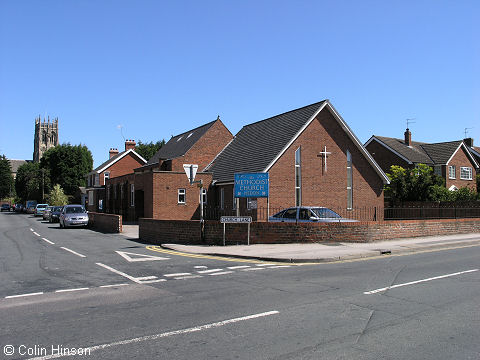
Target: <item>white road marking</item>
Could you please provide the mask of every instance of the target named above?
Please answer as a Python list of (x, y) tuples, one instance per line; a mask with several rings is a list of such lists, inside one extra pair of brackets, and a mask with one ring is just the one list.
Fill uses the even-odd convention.
[(218, 272), (209, 274), (210, 276), (223, 275), (230, 274), (234, 272), (232, 271), (226, 271), (222, 272)]
[(56, 244), (55, 243), (45, 238), (43, 238), (41, 239), (52, 245)]
[(224, 269), (210, 269), (208, 270), (196, 271), (200, 274), (205, 274), (221, 271)]
[(34, 231), (33, 234), (34, 234), (39, 237), (41, 236), (41, 235)]
[(276, 264), (256, 264), (257, 267), (261, 267), (272, 266)]
[(35, 230), (31, 228), (30, 227), (30, 231), (34, 232), (33, 231)]
[[(85, 347), (89, 349), (90, 353), (94, 351), (107, 349), (112, 347), (155, 340), (172, 336), (190, 333), (216, 328), (235, 323), (269, 316), (279, 314), (279, 311), (270, 311), (266, 312), (237, 318), (236, 318), (189, 328), (152, 335), (144, 336), (116, 342), (102, 344), (97, 346)], [(54, 354), (45, 356), (32, 358), (28, 360), (48, 360), (63, 357), (63, 354)]]
[[(119, 251), (114, 251), (121, 256), (129, 262), (137, 262), (152, 261), (165, 260), (169, 260), (170, 258), (156, 256), (134, 253)], [(133, 257), (129, 256), (131, 255), (135, 257)]]
[(191, 276), (176, 277), (173, 279), (178, 280), (185, 280), (189, 279), (200, 278), (204, 276), (198, 275), (189, 275)]
[(44, 293), (42, 292), (38, 292), (34, 293), (22, 294), (18, 295), (6, 296), (5, 299), (10, 299), (15, 298), (26, 297), (38, 295), (42, 295)]
[(165, 279), (157, 279), (155, 280), (147, 280), (139, 282), (142, 284), (147, 284), (161, 282), (168, 281)]
[(102, 288), (107, 288), (116, 287), (127, 286), (131, 284), (123, 283), (119, 283), (121, 284), (104, 285), (99, 287)]
[(236, 266), (226, 267), (229, 269), (233, 269), (231, 270), (237, 269), (239, 269), (250, 268), (250, 266), (243, 265), (245, 266)]
[(84, 288), (68, 289), (57, 290), (55, 291), (56, 293), (73, 292), (78, 291), (87, 290), (90, 288), (86, 287)]
[(174, 273), (172, 274), (164, 274), (165, 277), (175, 277), (184, 276), (193, 275), (190, 273)]
[(209, 267), (205, 266), (194, 266), (195, 269), (206, 269)]
[(480, 269), (471, 269), (473, 270), (469, 270), (450, 274), (438, 276), (430, 278), (419, 280), (401, 284), (394, 285), (370, 291), (365, 292), (363, 293), (367, 295), (379, 293), (391, 289), (405, 286), (412, 285), (420, 283), (439, 279), (456, 276), (467, 273), (475, 272), (479, 270)]
[(96, 263), (96, 265), (100, 266), (108, 270), (124, 277), (136, 283), (141, 284), (146, 283), (157, 282), (162, 281), (162, 279), (157, 281), (151, 280), (149, 281), (144, 279), (154, 279), (158, 278), (155, 276), (143, 277), (137, 278), (117, 270), (107, 265), (100, 263)]
[(288, 268), (292, 266), (289, 265), (280, 265), (276, 266), (272, 266), (268, 268), (270, 269), (283, 268)]
[(86, 256), (74, 251), (70, 249), (65, 247), (61, 247), (61, 249), (63, 249), (67, 251), (80, 257), (81, 257), (85, 258)]
[(265, 268), (250, 268), (241, 270), (242, 271), (254, 271), (261, 270), (265, 270)]

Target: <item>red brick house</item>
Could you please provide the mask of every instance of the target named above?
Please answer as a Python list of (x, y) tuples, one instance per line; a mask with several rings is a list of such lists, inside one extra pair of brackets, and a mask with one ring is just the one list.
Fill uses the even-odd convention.
[(281, 114), (243, 127), (233, 140), (204, 171), (213, 173), (215, 203), (220, 210), (231, 212), (236, 206), (233, 193), (234, 173), (269, 172), (270, 190), (268, 205), (266, 198), (250, 199), (240, 199), (240, 211), (242, 215), (251, 213), (257, 220), (265, 220), (267, 215), (284, 208), (297, 205), (329, 207), (347, 217), (360, 218), (360, 212), (362, 208), (374, 209), (365, 220), (382, 219), (384, 203), (383, 186), (390, 181), (329, 101), (326, 100)]
[(117, 148), (111, 148), (109, 152), (109, 159), (87, 174), (87, 190), (88, 198), (87, 211), (102, 212), (105, 210), (104, 200), (105, 198), (105, 185), (107, 180), (113, 178), (122, 176), (126, 174), (132, 173), (134, 169), (145, 164), (146, 160), (137, 153), (135, 151), (135, 146), (136, 144), (134, 140), (125, 140), (125, 149), (123, 152), (119, 153)]
[(380, 166), (384, 172), (389, 172), (392, 165), (396, 165), (406, 168), (414, 167), (419, 164), (425, 164), (432, 167), (435, 173), (444, 178), (447, 189), (454, 190), (464, 187), (476, 189), (475, 175), (479, 168), (479, 164), (475, 157), (476, 150), (473, 147), (473, 140), (469, 139), (439, 143), (430, 143), (416, 142), (412, 141), (412, 134), (407, 128), (403, 139), (384, 137), (374, 135), (366, 142), (365, 147)]
[(228, 143), (232, 140), (233, 136), (218, 117), (216, 120), (172, 137), (146, 164), (123, 176), (109, 179), (107, 183), (106, 196), (106, 212), (123, 215), (126, 220), (136, 220), (140, 217), (159, 219), (199, 219), (200, 188), (196, 185), (190, 185), (182, 164), (198, 164), (198, 171), (195, 180), (203, 180), (203, 193), (204, 201), (207, 205), (211, 201), (207, 193), (213, 180), (212, 173), (202, 171)]

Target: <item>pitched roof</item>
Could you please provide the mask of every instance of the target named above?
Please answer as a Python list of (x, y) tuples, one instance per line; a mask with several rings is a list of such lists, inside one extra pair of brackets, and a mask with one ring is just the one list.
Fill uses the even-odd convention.
[[(468, 148), (462, 140), (438, 143), (431, 143), (413, 142), (408, 147), (403, 139), (384, 137), (373, 135), (365, 145), (366, 147), (371, 141), (376, 141), (393, 151), (410, 163), (416, 164), (421, 163), (429, 165), (446, 165), (457, 151), (462, 145), (468, 150)], [(474, 163), (476, 162), (471, 155), (471, 151), (467, 151)]]
[(376, 163), (327, 99), (319, 102), (244, 126), (229, 144), (205, 170), (213, 172), (213, 178), (218, 182), (224, 182), (233, 181), (235, 173), (248, 172), (267, 172), (293, 142), (318, 114), (321, 110), (327, 106), (332, 114), (377, 172), (384, 182), (389, 183), (388, 178)]
[(232, 181), (234, 177), (234, 173), (245, 172), (261, 172), (265, 170), (286, 145), (302, 128), (313, 115), (318, 111), (325, 101), (322, 101), (294, 110), (257, 122), (244, 126), (237, 134), (229, 145), (222, 152), (207, 170), (214, 173), (214, 179), (218, 181)]
[(15, 160), (9, 159), (10, 164), (12, 173), (16, 173), (18, 172), (18, 168), (22, 165), (28, 162), (31, 162), (31, 160)]
[(163, 160), (176, 158), (184, 155), (208, 130), (218, 119), (208, 123), (194, 129), (190, 130), (178, 135), (172, 137), (166, 144), (162, 146), (156, 154), (150, 158), (146, 165), (150, 165), (158, 163), (161, 159)]
[(124, 157), (128, 154), (131, 153), (137, 157), (141, 162), (146, 163), (147, 161), (136, 152), (132, 149), (129, 149), (129, 150), (121, 152), (106, 161), (90, 172), (89, 174), (94, 174), (103, 172), (106, 169)]

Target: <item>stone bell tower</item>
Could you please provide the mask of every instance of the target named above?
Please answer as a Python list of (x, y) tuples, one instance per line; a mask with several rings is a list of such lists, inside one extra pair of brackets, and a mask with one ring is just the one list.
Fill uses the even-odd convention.
[(34, 152), (33, 155), (33, 162), (39, 162), (44, 153), (50, 148), (55, 146), (59, 144), (58, 137), (58, 118), (54, 118), (51, 122), (49, 116), (47, 122), (44, 118), (42, 123), (41, 119), (40, 116), (35, 119)]

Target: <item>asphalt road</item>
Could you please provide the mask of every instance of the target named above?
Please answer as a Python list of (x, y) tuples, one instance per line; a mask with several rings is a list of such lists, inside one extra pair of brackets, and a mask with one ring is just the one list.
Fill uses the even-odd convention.
[(103, 234), (84, 229), (62, 229), (30, 215), (2, 213), (0, 219), (0, 359), (63, 358), (67, 351), (81, 353), (76, 359), (476, 359), (480, 359), (480, 250), (476, 247), (403, 256), (387, 256), (381, 259), (298, 266), (291, 266), (234, 259), (228, 260), (209, 257), (148, 250), (145, 245), (128, 239), (121, 235)]

